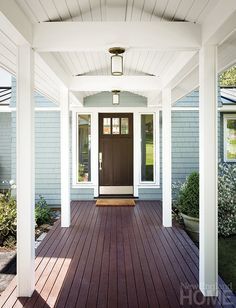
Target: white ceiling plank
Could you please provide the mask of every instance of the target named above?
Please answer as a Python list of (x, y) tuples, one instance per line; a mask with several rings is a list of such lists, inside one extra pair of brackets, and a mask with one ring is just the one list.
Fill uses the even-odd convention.
[(161, 88), (160, 78), (145, 76), (121, 76), (117, 77), (111, 76), (83, 76), (79, 77), (73, 77), (70, 82), (69, 89), (72, 91), (110, 91), (116, 89), (124, 91), (146, 91), (157, 90)]
[(106, 0), (106, 9), (107, 13), (106, 20), (112, 22), (120, 21), (124, 21), (125, 20), (126, 12), (126, 8), (127, 0)]
[(87, 22), (88, 21), (92, 21), (92, 15), (91, 8), (90, 4), (88, 0), (77, 0), (81, 9), (82, 13), (82, 20)]
[(195, 1), (196, 0), (182, 0), (182, 1), (176, 12), (175, 18), (176, 18), (183, 21), (188, 19), (186, 18), (188, 14), (188, 13), (191, 9), (191, 8), (193, 5)]
[[(112, 46), (117, 42), (126, 47), (151, 49), (162, 50), (195, 50), (200, 48), (201, 42), (201, 35), (200, 26), (192, 23), (182, 22), (161, 22), (151, 23), (133, 22), (129, 23), (123, 22), (109, 22), (105, 23), (99, 22), (67, 22), (63, 23), (57, 22), (52, 23), (40, 23), (34, 25), (34, 32), (33, 47), (39, 51), (57, 51), (102, 50), (107, 49)], [(58, 38), (58, 33), (60, 33), (60, 41)]]
[(168, 20), (170, 21), (174, 20), (176, 13), (177, 10), (181, 2), (181, 0), (168, 0), (167, 6), (165, 12), (165, 13), (163, 17), (164, 20)]
[(16, 45), (27, 44), (32, 42), (33, 34), (32, 26), (30, 22), (26, 17), (22, 11), (14, 0), (1, 0), (0, 3), (0, 29), (10, 38), (14, 41)]
[(65, 0), (58, 0), (54, 2), (56, 6), (58, 13), (62, 21), (63, 20), (72, 20), (72, 16), (67, 4), (67, 1)]
[(40, 0), (41, 2), (41, 4), (45, 11), (46, 11), (50, 21), (60, 21), (61, 19), (57, 9), (54, 2), (52, 1), (54, 0)]
[(32, 10), (31, 6), (29, 6), (26, 0), (16, 0), (17, 3), (20, 8), (21, 6), (21, 8), (29, 18), (32, 23), (36, 23), (39, 22), (39, 21), (37, 17)]
[(203, 9), (206, 5), (208, 0), (195, 0), (188, 13), (186, 17), (186, 20), (193, 22), (195, 22), (196, 21), (198, 17), (201, 13)]
[(92, 20), (95, 21), (102, 21), (101, 11), (100, 0), (91, 0), (90, 2), (91, 6)]
[(73, 21), (82, 21), (82, 11), (80, 7), (79, 2), (76, 0), (66, 0), (66, 1), (68, 8), (69, 11)]
[(31, 9), (33, 13), (36, 17), (38, 21), (43, 22), (47, 21), (48, 20), (48, 16), (47, 13), (39, 0), (33, 0), (35, 1), (29, 0), (24, 0)]
[(228, 0), (226, 6), (225, 1), (220, 1), (214, 8), (203, 23), (202, 26), (202, 39), (204, 44), (220, 44), (228, 36), (236, 30), (236, 4), (235, 0)]
[(180, 52), (176, 57), (175, 61), (173, 61), (172, 65), (168, 68), (162, 76), (162, 83), (163, 87), (171, 87), (171, 88), (175, 87), (178, 82), (180, 81), (181, 77), (179, 74), (181, 71), (181, 75), (184, 76), (187, 74), (183, 72), (184, 67), (187, 73), (189, 73), (191, 68), (194, 69), (198, 64), (198, 56), (196, 53), (192, 52), (193, 53), (187, 52)]
[[(157, 0), (149, 0), (144, 2), (144, 6), (142, 14), (141, 21), (150, 21), (152, 18), (153, 13), (155, 9), (156, 3), (157, 5)], [(158, 21), (154, 19), (153, 19), (153, 21)]]

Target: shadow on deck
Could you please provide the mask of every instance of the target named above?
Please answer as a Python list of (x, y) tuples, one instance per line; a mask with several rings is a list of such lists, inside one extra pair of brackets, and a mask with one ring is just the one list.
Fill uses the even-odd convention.
[(15, 279), (1, 296), (0, 301), (1, 307), (89, 307), (165, 307), (236, 307), (236, 298), (220, 278), (219, 298), (204, 298), (198, 288), (198, 249), (183, 230), (177, 227), (165, 228), (161, 227), (161, 203), (156, 201), (138, 201), (134, 208), (96, 208), (94, 202), (72, 202), (72, 226), (68, 228), (61, 228), (59, 220), (53, 227), (36, 251), (36, 289), (31, 298), (16, 299), (16, 283)]

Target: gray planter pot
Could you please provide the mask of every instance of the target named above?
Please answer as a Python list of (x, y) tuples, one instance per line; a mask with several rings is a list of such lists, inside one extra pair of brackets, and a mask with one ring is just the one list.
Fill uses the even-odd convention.
[(191, 237), (194, 241), (199, 242), (199, 218), (192, 217), (181, 213), (181, 215), (183, 219), (185, 227), (185, 228)]

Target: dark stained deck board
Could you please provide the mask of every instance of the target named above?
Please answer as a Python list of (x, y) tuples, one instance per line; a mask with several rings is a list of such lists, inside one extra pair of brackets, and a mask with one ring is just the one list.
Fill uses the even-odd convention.
[(135, 208), (97, 208), (94, 201), (86, 202), (72, 202), (72, 224), (70, 228), (60, 228), (60, 221), (55, 224), (36, 251), (36, 289), (31, 298), (16, 299), (16, 278), (10, 285), (0, 298), (0, 306), (9, 308), (14, 307), (97, 307), (159, 307), (163, 308), (194, 307), (227, 307), (236, 307), (236, 298), (220, 278), (219, 298), (209, 304), (197, 288), (199, 303), (189, 305), (186, 301), (180, 306), (180, 294), (181, 282), (186, 288), (181, 290), (184, 295), (198, 287), (198, 249), (183, 230), (175, 226), (171, 228), (164, 228), (161, 224), (162, 214), (160, 202), (150, 201), (138, 201)]

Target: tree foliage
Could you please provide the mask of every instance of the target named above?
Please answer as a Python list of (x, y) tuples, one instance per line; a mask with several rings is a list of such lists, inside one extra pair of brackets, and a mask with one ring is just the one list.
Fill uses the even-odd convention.
[(224, 87), (231, 86), (236, 86), (236, 66), (233, 67), (228, 70), (224, 72), (220, 75), (220, 86), (222, 87), (226, 86)]

